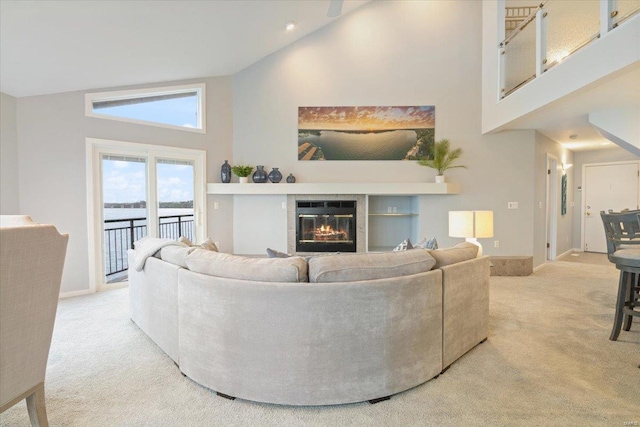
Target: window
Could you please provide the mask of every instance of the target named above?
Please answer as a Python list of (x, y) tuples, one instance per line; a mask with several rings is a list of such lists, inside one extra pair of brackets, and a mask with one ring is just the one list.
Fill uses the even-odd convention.
[(205, 133), (205, 122), (204, 118), (205, 110), (205, 84), (199, 84), (181, 86), (95, 93), (85, 94), (86, 106), (86, 116), (137, 123), (196, 132)]

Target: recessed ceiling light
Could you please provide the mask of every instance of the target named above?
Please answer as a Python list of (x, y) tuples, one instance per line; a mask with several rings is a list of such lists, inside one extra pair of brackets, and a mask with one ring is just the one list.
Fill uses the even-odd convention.
[(295, 27), (295, 23), (292, 21), (290, 21), (285, 24), (285, 29), (288, 31), (292, 31)]

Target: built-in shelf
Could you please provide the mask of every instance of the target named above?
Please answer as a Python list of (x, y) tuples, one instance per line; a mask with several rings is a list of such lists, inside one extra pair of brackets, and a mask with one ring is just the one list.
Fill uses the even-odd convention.
[(419, 237), (419, 214), (420, 206), (418, 195), (369, 195), (368, 200), (367, 245), (368, 252), (384, 252), (392, 250), (405, 239), (409, 238), (415, 242)]
[(354, 194), (377, 195), (452, 195), (461, 193), (461, 186), (457, 183), (292, 183), (280, 183), (276, 184), (270, 183), (249, 183), (245, 184), (233, 183), (208, 183), (206, 193), (214, 195), (263, 195), (328, 194)]

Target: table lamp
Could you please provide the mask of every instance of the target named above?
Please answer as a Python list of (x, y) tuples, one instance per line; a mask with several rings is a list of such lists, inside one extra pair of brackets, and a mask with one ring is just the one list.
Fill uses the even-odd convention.
[(482, 247), (476, 238), (488, 238), (493, 237), (493, 211), (449, 211), (449, 236), (464, 238), (468, 242), (478, 246), (478, 257), (482, 256)]

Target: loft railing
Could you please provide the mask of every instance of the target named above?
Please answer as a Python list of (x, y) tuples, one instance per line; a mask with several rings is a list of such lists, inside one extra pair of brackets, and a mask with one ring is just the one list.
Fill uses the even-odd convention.
[[(133, 243), (147, 235), (147, 226), (145, 217), (129, 218), (105, 220), (104, 237), (105, 275), (109, 278), (128, 269), (127, 249), (133, 249)], [(177, 239), (182, 235), (194, 241), (194, 217), (192, 213), (189, 215), (181, 215), (159, 216), (159, 237), (164, 238)]]
[[(499, 45), (500, 69), (500, 99), (507, 96), (561, 62), (566, 58), (640, 12), (640, 0), (601, 0), (597, 2), (590, 0), (543, 0), (538, 7), (529, 8), (529, 16), (523, 17), (524, 8), (506, 8), (505, 13), (505, 33), (509, 33)], [(512, 28), (514, 20), (520, 23), (516, 28)]]

